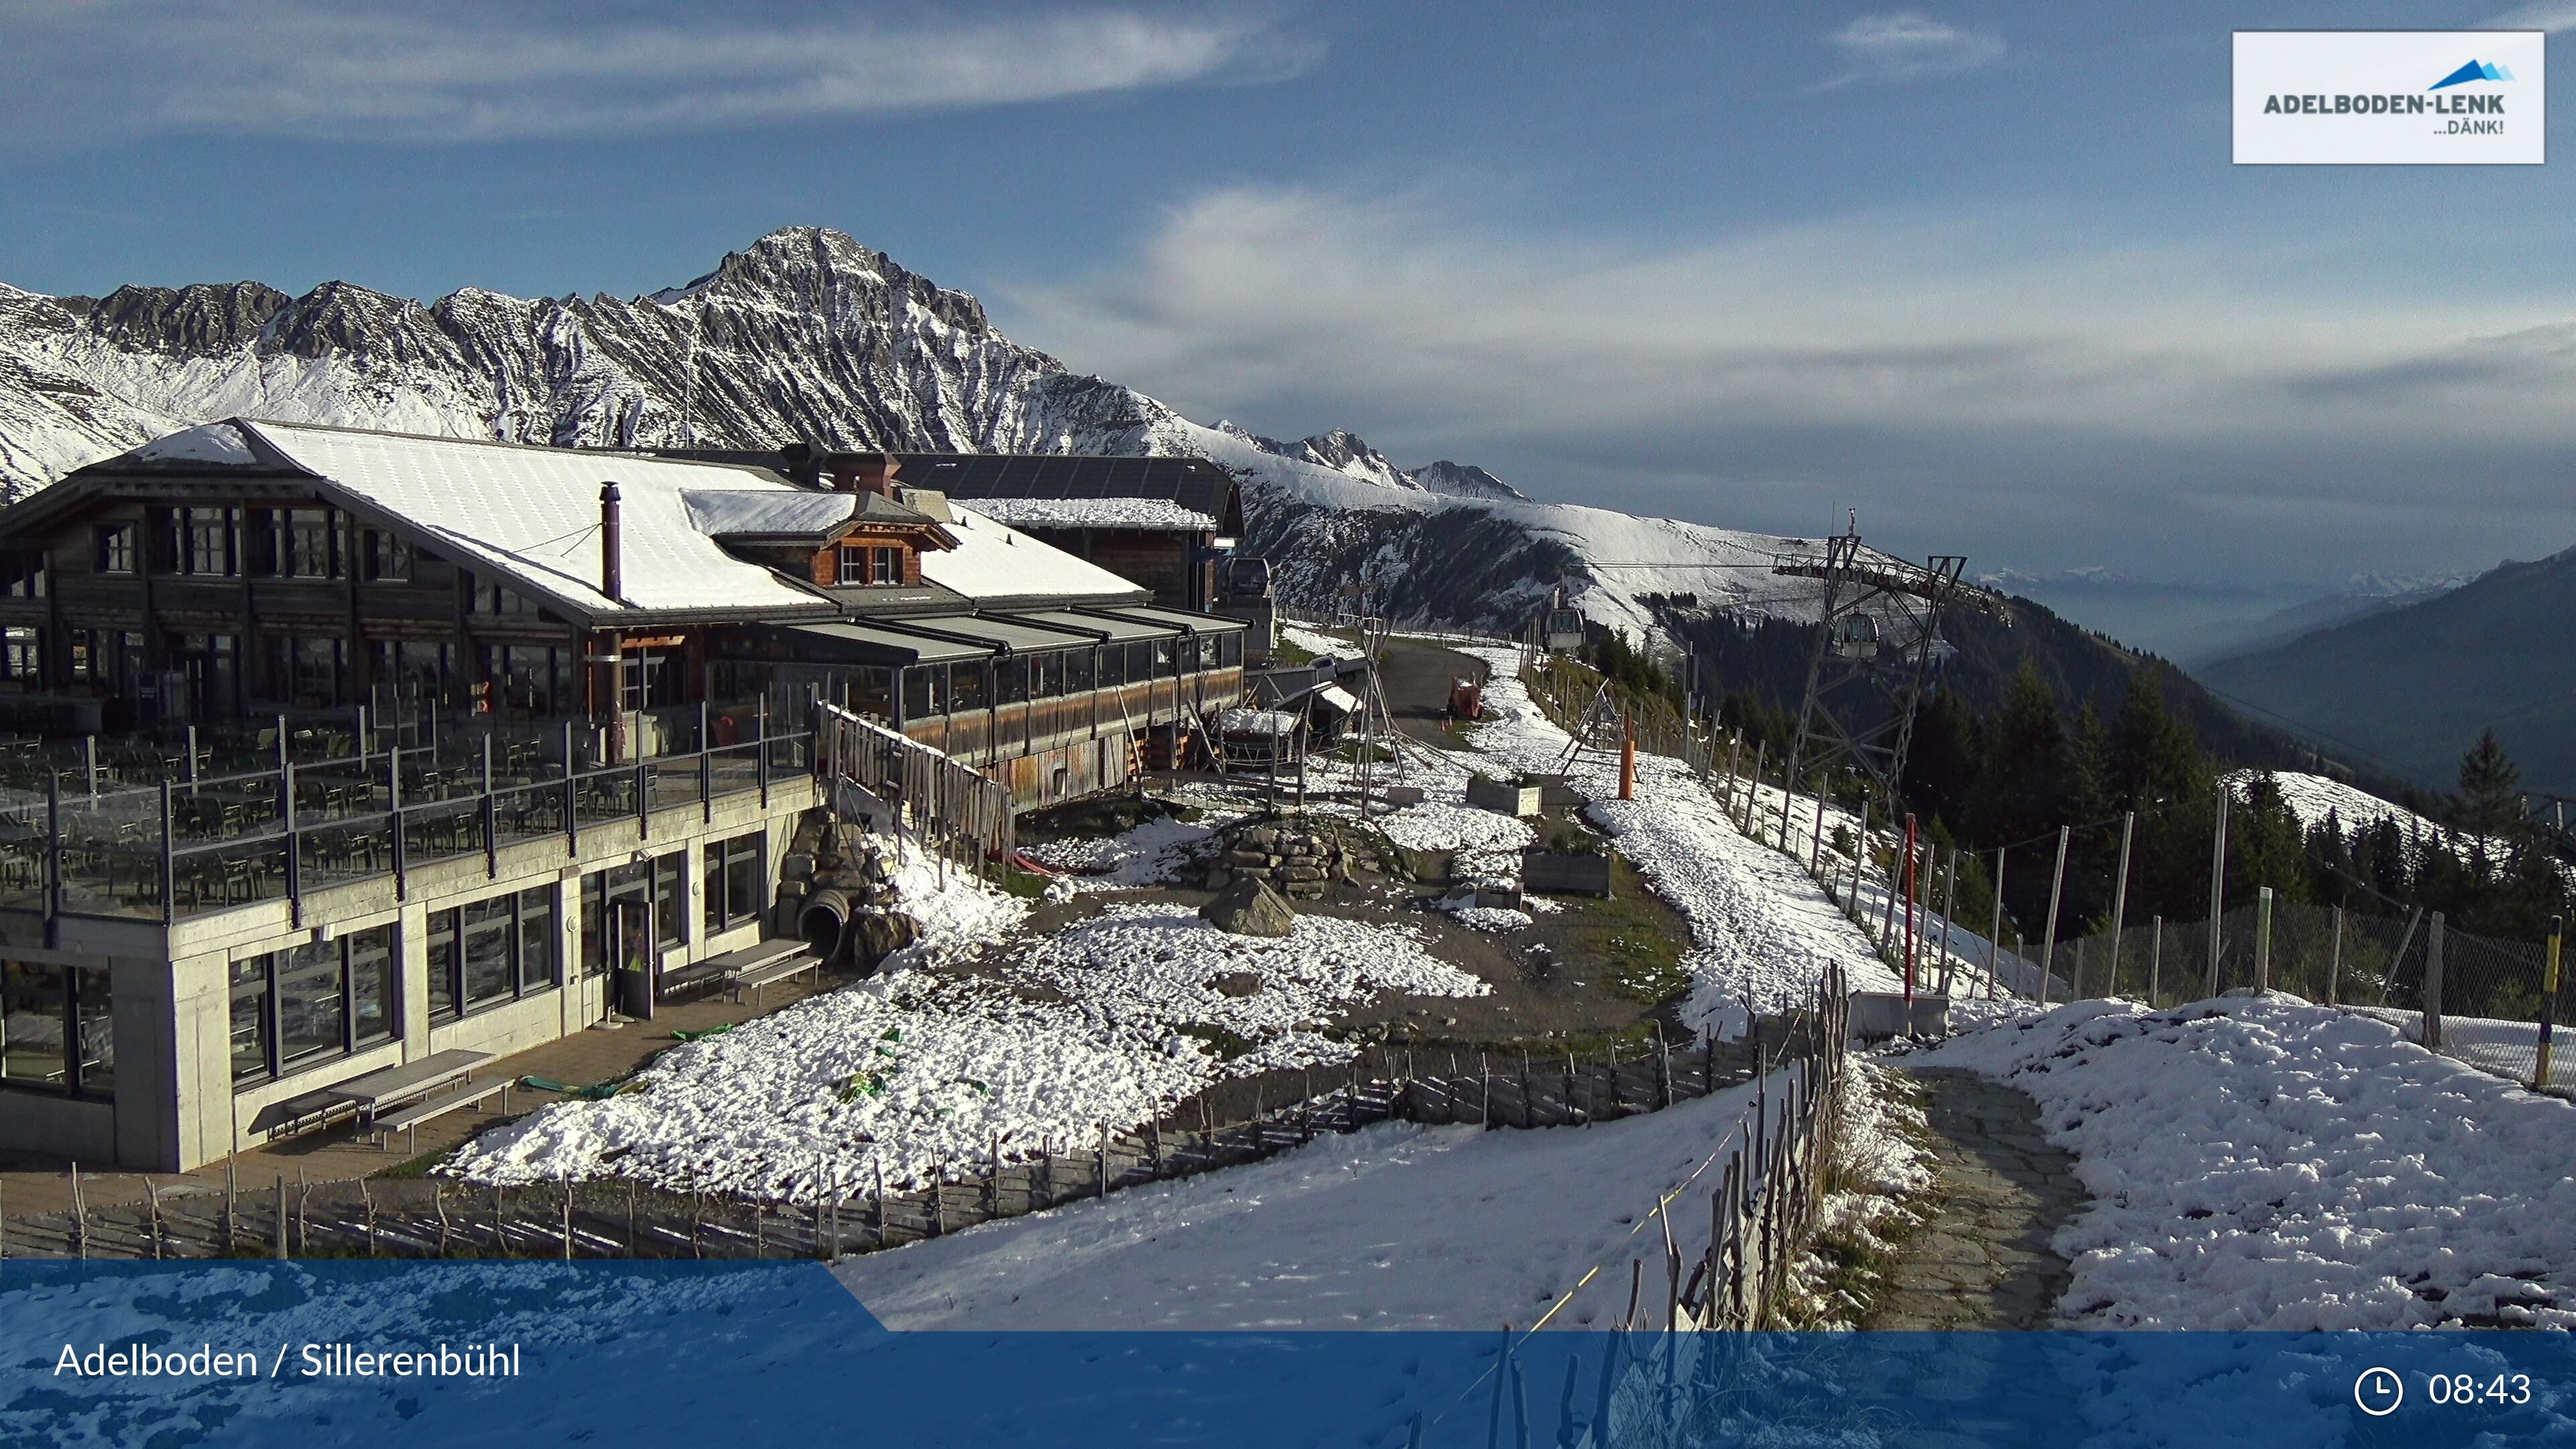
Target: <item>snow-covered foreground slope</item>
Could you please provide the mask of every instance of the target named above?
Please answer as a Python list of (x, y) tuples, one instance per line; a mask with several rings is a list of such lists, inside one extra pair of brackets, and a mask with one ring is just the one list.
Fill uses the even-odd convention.
[[(1226, 1076), (1348, 1060), (1356, 1048), (1316, 1033), (1319, 1022), (1387, 991), (1459, 997), (1486, 993), (1486, 984), (1427, 955), (1412, 929), (1306, 915), (1284, 941), (1227, 936), (1183, 908), (1130, 904), (1031, 943), (994, 974), (952, 975), (934, 968), (1000, 943), (1021, 921), (1020, 903), (956, 875), (942, 889), (915, 856), (904, 874), (905, 900), (924, 915), (925, 939), (862, 984), (826, 993), (665, 1054), (616, 1097), (559, 1103), (470, 1141), (442, 1170), (497, 1184), (617, 1176), (681, 1190), (720, 1190), (812, 1202), (872, 1190), (879, 1174), (896, 1191), (930, 1179), (945, 1164), (1023, 1158), (1143, 1124)], [(1217, 990), (1216, 978), (1238, 971), (1257, 975), (1260, 989), (1242, 997)], [(1230, 1056), (1209, 1050), (1212, 1035), (1245, 1044)]]
[(2234, 1329), (2406, 1328), (2457, 1323), (2576, 1327), (2576, 1105), (2537, 1095), (2408, 1043), (2388, 1023), (2284, 999), (2229, 999), (2159, 1013), (2117, 1002), (2085, 1001), (1966, 1034), (1909, 1062), (1990, 1072), (2038, 1099), (2051, 1140), (2076, 1153), (2093, 1205), (2058, 1235), (2076, 1276), (2060, 1310), (2069, 1326)]
[[(870, 1310), (894, 1329), (1488, 1329), (1532, 1323), (1595, 1266), (1608, 1265), (1549, 1326), (1603, 1326), (1624, 1313), (1632, 1256), (1660, 1273), (1662, 1230), (1648, 1215), (1658, 1197), (1697, 1175), (1703, 1188), (1720, 1170), (1754, 1098), (1748, 1087), (1594, 1127), (1509, 1131), (1388, 1124), (1325, 1139), (1262, 1163), (1127, 1192), (851, 1260), (834, 1270)], [(1705, 1201), (1675, 1219), (1687, 1259), (1706, 1250)]]

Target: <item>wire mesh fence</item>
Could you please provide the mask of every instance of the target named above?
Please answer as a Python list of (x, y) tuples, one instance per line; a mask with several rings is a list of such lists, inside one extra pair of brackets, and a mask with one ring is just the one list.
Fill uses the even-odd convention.
[(2377, 913), (2278, 900), (2239, 907), (2209, 921), (2169, 922), (2156, 917), (2115, 934), (2107, 929), (2056, 943), (2052, 974), (2075, 998), (2119, 996), (2166, 1008), (2233, 992), (2270, 990), (2383, 1015), (2414, 1038), (2469, 1064), (2538, 1087), (2569, 1085), (2576, 1075), (2542, 1057), (2543, 1023), (2567, 1021), (2576, 997), (2562, 973), (2552, 989), (2548, 943), (2502, 940), (2450, 929), (2437, 912)]

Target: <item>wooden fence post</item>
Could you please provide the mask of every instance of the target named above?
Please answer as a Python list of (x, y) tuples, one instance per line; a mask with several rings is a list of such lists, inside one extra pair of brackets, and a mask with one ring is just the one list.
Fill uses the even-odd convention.
[(2424, 971), (2422, 1045), (2439, 1052), (2443, 1047), (2443, 994), (2445, 957), (2445, 913), (2437, 911), (2431, 914), (2428, 928), (2426, 961)]

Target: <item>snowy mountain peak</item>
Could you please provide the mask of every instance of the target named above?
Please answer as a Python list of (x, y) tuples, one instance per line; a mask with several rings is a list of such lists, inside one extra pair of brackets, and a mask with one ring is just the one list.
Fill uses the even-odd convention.
[(1526, 496), (1481, 467), (1441, 460), (1401, 474), (1406, 481), (1429, 491), (1460, 498), (1484, 498), (1529, 501)]
[(1353, 432), (1333, 428), (1288, 445), (1230, 423), (1202, 428), (1150, 396), (1067, 367), (995, 331), (976, 297), (935, 284), (837, 230), (792, 226), (761, 237), (685, 285), (640, 297), (521, 298), (470, 286), (425, 305), (339, 280), (294, 297), (256, 282), (122, 288), (101, 300), (0, 290), (0, 490), (20, 495), (81, 466), (195, 425), (238, 416), (575, 446), (777, 446), (792, 441), (924, 451), (1196, 455), (1226, 468), (1245, 488), (1247, 547), (1275, 560), (1288, 598), (1323, 606), (1353, 577), (1370, 581), (1374, 606), (1408, 620), (1512, 631), (1560, 583), (1596, 618), (1638, 634), (1655, 627), (1657, 597), (1696, 596), (1707, 607), (1795, 613), (1804, 585), (1745, 571), (1746, 560), (1767, 560), (1778, 540), (1598, 509), (1533, 503), (1480, 467), (1441, 461), (1405, 473)]

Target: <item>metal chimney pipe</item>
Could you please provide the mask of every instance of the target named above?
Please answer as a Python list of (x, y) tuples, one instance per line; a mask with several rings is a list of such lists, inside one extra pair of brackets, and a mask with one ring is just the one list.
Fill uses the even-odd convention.
[(620, 490), (614, 481), (602, 483), (600, 494), (600, 520), (602, 563), (601, 591), (610, 598), (623, 602), (622, 581), (622, 532)]

